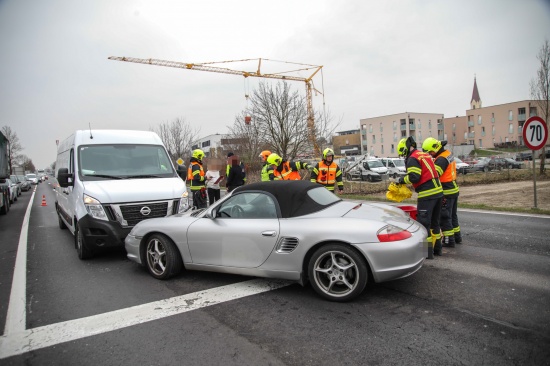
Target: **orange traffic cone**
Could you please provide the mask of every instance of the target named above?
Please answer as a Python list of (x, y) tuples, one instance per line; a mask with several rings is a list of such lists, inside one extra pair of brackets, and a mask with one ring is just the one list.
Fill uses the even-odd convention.
[(46, 199), (45, 200), (45, 195), (43, 195), (42, 198), (41, 206), (47, 206)]

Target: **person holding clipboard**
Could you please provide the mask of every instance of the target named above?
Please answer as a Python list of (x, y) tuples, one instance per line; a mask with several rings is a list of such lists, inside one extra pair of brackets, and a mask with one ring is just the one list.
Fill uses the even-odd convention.
[(206, 183), (209, 205), (211, 205), (215, 202), (220, 199), (220, 187), (219, 183), (223, 180), (224, 176), (220, 174), (219, 170), (223, 164), (218, 159), (214, 159), (208, 163), (208, 169), (205, 175)]

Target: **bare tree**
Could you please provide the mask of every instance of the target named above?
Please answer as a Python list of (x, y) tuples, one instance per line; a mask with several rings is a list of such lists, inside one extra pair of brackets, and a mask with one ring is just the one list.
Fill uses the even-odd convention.
[(19, 139), (15, 131), (12, 131), (11, 127), (7, 126), (3, 126), (2, 131), (5, 136), (9, 142), (8, 147), (8, 154), (9, 166), (10, 172), (13, 172), (12, 166), (20, 161), (21, 157), (20, 153), (23, 149), (19, 141)]
[(192, 129), (188, 122), (187, 122), (182, 118), (177, 118), (171, 122), (162, 123), (151, 130), (157, 133), (165, 145), (171, 158), (174, 162), (180, 158), (187, 162), (189, 160), (193, 141), (197, 140), (200, 129)]
[[(539, 115), (546, 121), (547, 126), (549, 125), (550, 109), (550, 45), (548, 39), (546, 39), (537, 56), (539, 63), (539, 68), (537, 71), (537, 76), (531, 80), (530, 86), (531, 92), (531, 97), (535, 102), (539, 110), (541, 111)], [(545, 154), (546, 147), (541, 148), (540, 174), (544, 174), (544, 170), (546, 157), (546, 152)]]
[(260, 132), (260, 125), (252, 119), (248, 124), (245, 119), (248, 112), (244, 111), (241, 114), (236, 116), (233, 126), (227, 126), (229, 131), (228, 138), (226, 139), (227, 143), (223, 145), (239, 156), (241, 161), (245, 162), (248, 168), (255, 171), (259, 169), (261, 165), (259, 157), (260, 152), (267, 148), (265, 140)]
[(25, 155), (21, 154), (23, 155), (19, 155), (19, 164), (23, 167), (24, 171), (34, 172), (36, 169), (31, 159), (30, 159)]

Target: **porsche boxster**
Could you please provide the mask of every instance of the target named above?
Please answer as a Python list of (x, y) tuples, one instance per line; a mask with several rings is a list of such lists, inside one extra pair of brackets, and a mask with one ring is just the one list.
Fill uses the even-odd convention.
[(305, 285), (309, 282), (320, 296), (333, 301), (347, 301), (361, 295), (368, 281), (381, 282), (409, 276), (421, 268), (427, 253), (425, 242), (427, 235), (425, 228), (399, 208), (381, 203), (354, 202), (343, 200), (320, 185), (306, 181), (276, 181), (248, 184), (235, 189), (208, 208), (161, 218), (143, 220), (136, 225), (124, 240), (129, 259), (145, 266), (153, 277), (164, 280), (180, 273), (182, 269), (207, 271), (292, 280)]

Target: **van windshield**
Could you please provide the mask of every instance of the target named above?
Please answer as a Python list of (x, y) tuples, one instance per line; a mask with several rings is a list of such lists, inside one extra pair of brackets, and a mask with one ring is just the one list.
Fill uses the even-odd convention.
[(171, 162), (163, 146), (155, 145), (142, 145), (121, 144), (117, 145), (86, 145), (79, 147), (78, 154), (78, 158), (79, 174), (83, 180), (125, 179), (130, 178), (140, 178), (171, 177), (175, 175)]
[(372, 168), (380, 168), (385, 166), (378, 160), (370, 160), (368, 161), (367, 162), (369, 167)]
[(397, 160), (392, 160), (392, 161), (396, 167), (405, 167), (405, 165), (404, 160), (400, 159), (395, 159)]

